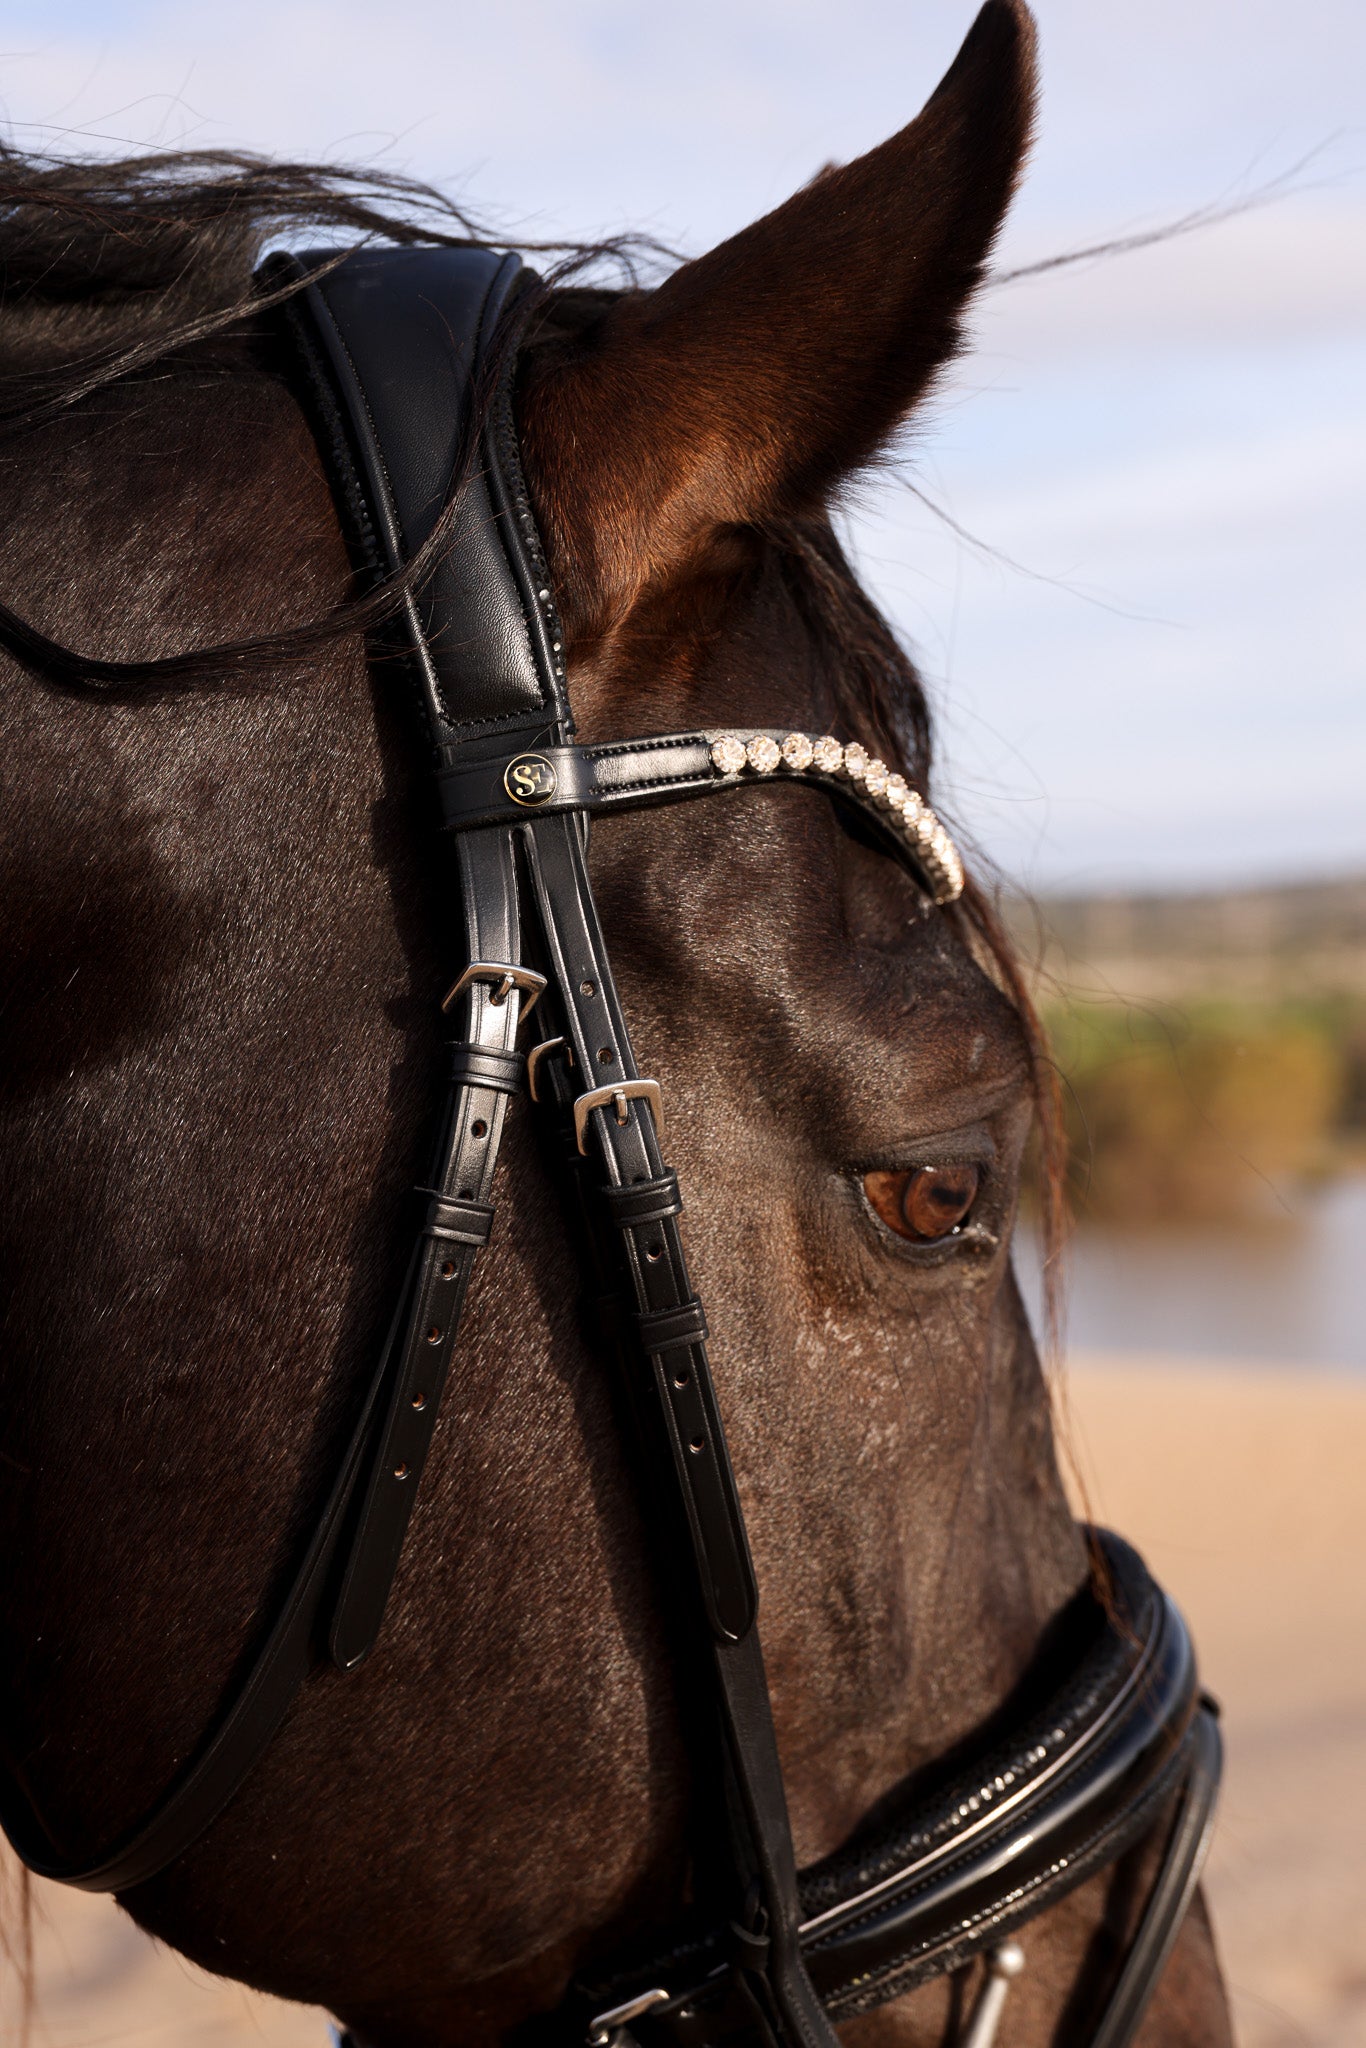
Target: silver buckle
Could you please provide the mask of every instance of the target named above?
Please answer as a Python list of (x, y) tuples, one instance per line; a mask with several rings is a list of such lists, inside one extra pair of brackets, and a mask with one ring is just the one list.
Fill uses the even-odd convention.
[(492, 962), (472, 962), (462, 973), (443, 999), (440, 1006), (443, 1013), (448, 1011), (464, 991), (474, 982), (494, 982), (498, 986), (489, 1001), (500, 1006), (514, 989), (526, 995), (527, 999), (521, 1013), (523, 1019), (529, 1015), (547, 985), (546, 978), (521, 966)]
[(627, 1101), (640, 1098), (648, 1102), (653, 1114), (657, 1132), (662, 1140), (661, 1090), (653, 1079), (638, 1079), (619, 1082), (587, 1092), (576, 1099), (573, 1106), (577, 1147), (580, 1153), (586, 1155), (586, 1133), (588, 1116), (597, 1109), (612, 1105), (619, 1125), (627, 1122)]
[(654, 1988), (631, 2000), (596, 2015), (590, 2022), (587, 2038), (590, 2048), (607, 2048), (615, 2030), (662, 2002), (667, 2002), (669, 1994), (664, 1988)]

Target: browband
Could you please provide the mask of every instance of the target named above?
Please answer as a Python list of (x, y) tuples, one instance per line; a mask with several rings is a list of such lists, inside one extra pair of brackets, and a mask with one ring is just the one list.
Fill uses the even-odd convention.
[[(706, 1313), (692, 1290), (677, 1222), (683, 1199), (660, 1150), (659, 1088), (637, 1070), (586, 871), (588, 815), (744, 788), (810, 783), (853, 809), (941, 904), (964, 887), (958, 851), (921, 796), (855, 742), (783, 731), (697, 732), (603, 745), (575, 746), (551, 584), (521, 472), (510, 399), (519, 317), (536, 282), (516, 258), (480, 248), (407, 248), (269, 260), (267, 279), (302, 286), (282, 311), (299, 383), (362, 583), (400, 572), (446, 516), (452, 537), (384, 637), (412, 685), (459, 866), (465, 949), (443, 1007), (451, 1021), (450, 1085), (401, 1298), (339, 1470), (272, 1631), (217, 1724), (150, 1815), (99, 1856), (73, 1859), (48, 1833), (16, 1766), (0, 1777), (3, 1822), (23, 1859), (42, 1874), (91, 1889), (128, 1890), (168, 1864), (202, 1834), (242, 1784), (318, 1657), (354, 1669), (376, 1641), (447, 1380), (472, 1263), (491, 1232), (498, 1143), (522, 1073), (518, 1024), (543, 999), (547, 1036), (531, 1057), (531, 1085), (562, 1173), (602, 1355), (614, 1368), (629, 1412), (647, 1519), (674, 1576), (678, 1666), (710, 1829), (708, 1866), (723, 1922), (691, 1926), (662, 1956), (574, 1995), (552, 2024), (561, 2037), (585, 2028), (596, 2048), (740, 2039), (788, 2048), (837, 2048), (830, 2018), (863, 2011), (979, 1951), (1130, 1845), (1185, 1788), (1144, 1922), (1104, 2022), (1098, 2048), (1125, 2048), (1180, 1922), (1206, 1840), (1219, 1747), (1179, 1617), (1127, 1547), (1106, 1538), (1117, 1605), (1107, 1615), (1085, 1591), (1074, 1615), (1080, 1642), (1063, 1685), (1017, 1733), (798, 1880), (758, 1633), (756, 1582), (708, 1360)], [(544, 975), (523, 963), (526, 923), (535, 925)]]
[(529, 813), (602, 812), (638, 808), (752, 786), (808, 782), (859, 808), (897, 856), (911, 865), (937, 903), (955, 901), (965, 884), (958, 850), (931, 808), (903, 777), (856, 742), (844, 745), (832, 736), (770, 730), (694, 732), (588, 745), (546, 747), (499, 759), (468, 761), (442, 770), (437, 778), (446, 826), (456, 830), (512, 821)]

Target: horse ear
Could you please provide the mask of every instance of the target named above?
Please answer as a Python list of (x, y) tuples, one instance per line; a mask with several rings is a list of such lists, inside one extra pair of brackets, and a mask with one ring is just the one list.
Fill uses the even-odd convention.
[(813, 511), (853, 470), (873, 457), (959, 347), (962, 317), (1008, 206), (1028, 142), (1034, 94), (1034, 29), (1025, 0), (986, 0), (947, 76), (917, 118), (891, 139), (851, 164), (827, 169), (774, 212), (675, 274), (653, 293), (624, 295), (588, 338), (532, 351), (520, 404), (524, 455), (551, 551), (566, 627), (575, 638), (594, 635), (625, 615), (640, 592), (674, 576), (715, 529)]

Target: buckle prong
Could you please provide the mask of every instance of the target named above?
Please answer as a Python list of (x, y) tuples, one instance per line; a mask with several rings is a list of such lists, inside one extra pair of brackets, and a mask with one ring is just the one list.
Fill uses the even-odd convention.
[(595, 1109), (611, 1107), (620, 1126), (629, 1121), (628, 1101), (635, 1099), (646, 1100), (652, 1111), (657, 1132), (662, 1139), (661, 1091), (655, 1080), (642, 1078), (617, 1082), (585, 1093), (577, 1098), (573, 1104), (576, 1140), (579, 1152), (586, 1155), (587, 1119)]
[(492, 1005), (501, 1006), (515, 988), (523, 993), (526, 999), (520, 1018), (528, 1017), (547, 984), (545, 977), (519, 965), (494, 962), (471, 962), (442, 1000), (441, 1009), (446, 1013), (466, 989), (474, 982), (494, 982), (496, 986), (489, 999)]

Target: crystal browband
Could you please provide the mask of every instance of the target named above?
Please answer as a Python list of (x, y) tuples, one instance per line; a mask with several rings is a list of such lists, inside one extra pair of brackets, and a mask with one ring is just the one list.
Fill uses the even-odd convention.
[(771, 733), (725, 733), (712, 739), (710, 755), (713, 767), (724, 779), (737, 780), (747, 772), (762, 776), (783, 770), (795, 775), (837, 780), (843, 777), (862, 798), (889, 816), (929, 874), (936, 903), (955, 901), (964, 887), (964, 869), (955, 844), (931, 808), (903, 777), (855, 742), (845, 746), (831, 736), (814, 737), (800, 732), (789, 733), (779, 742)]
[(826, 787), (873, 818), (887, 839), (912, 860), (937, 904), (951, 903), (965, 886), (963, 864), (953, 840), (922, 796), (899, 774), (856, 742), (843, 744), (831, 736), (769, 730), (695, 732), (583, 746), (552, 746), (447, 768), (438, 777), (447, 828), (459, 830), (500, 822), (527, 812), (577, 810), (598, 812), (641, 807), (754, 783), (798, 780)]

